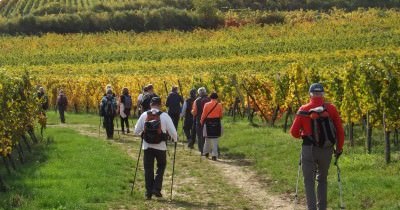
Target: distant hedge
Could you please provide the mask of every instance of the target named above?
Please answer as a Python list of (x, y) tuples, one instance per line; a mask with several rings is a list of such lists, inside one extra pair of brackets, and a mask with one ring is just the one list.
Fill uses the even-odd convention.
[(130, 30), (140, 32), (154, 30), (167, 30), (171, 29), (184, 30), (191, 30), (197, 27), (210, 28), (216, 28), (223, 25), (224, 21), (222, 17), (216, 15), (212, 16), (207, 16), (190, 11), (178, 9), (170, 7), (150, 10), (136, 10), (108, 12), (86, 12), (71, 14), (50, 14), (43, 16), (28, 15), (23, 17), (16, 17), (8, 19), (0, 17), (0, 33), (9, 34), (35, 34), (51, 32), (60, 33), (95, 32), (99, 32), (113, 30)]

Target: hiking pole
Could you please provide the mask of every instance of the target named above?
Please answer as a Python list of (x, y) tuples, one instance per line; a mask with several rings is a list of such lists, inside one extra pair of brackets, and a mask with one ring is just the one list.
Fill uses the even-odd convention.
[(345, 209), (343, 201), (342, 189), (341, 178), (340, 173), (340, 169), (338, 163), (338, 161), (339, 157), (336, 157), (335, 160), (334, 164), (337, 168), (338, 185), (339, 189), (339, 193), (340, 209)]
[(298, 167), (297, 179), (296, 184), (295, 199), (294, 208), (295, 210), (297, 206), (298, 196), (298, 189), (300, 176), (300, 172), (302, 163), (301, 159), (302, 157), (302, 151), (301, 149), (300, 155)]
[(172, 177), (171, 186), (170, 197), (172, 201), (173, 184), (174, 182), (174, 174), (175, 166), (176, 154), (177, 142), (175, 142), (174, 147), (174, 155), (173, 162)]
[(139, 153), (138, 157), (135, 171), (134, 176), (134, 178), (131, 190), (131, 195), (133, 195), (133, 191), (136, 179), (137, 172), (139, 164), (141, 153), (143, 143), (143, 139), (141, 139), (141, 145), (140, 143)]

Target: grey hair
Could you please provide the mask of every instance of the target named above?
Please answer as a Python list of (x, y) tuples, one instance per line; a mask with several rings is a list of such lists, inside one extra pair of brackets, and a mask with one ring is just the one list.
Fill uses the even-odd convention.
[(203, 96), (207, 94), (206, 88), (204, 87), (200, 87), (198, 90), (198, 94), (201, 96)]

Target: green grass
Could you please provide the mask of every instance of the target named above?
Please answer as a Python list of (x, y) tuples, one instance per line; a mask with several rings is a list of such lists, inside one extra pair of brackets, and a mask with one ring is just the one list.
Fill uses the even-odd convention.
[(28, 163), (21, 166), (18, 165), (18, 170), (4, 177), (7, 184), (11, 189), (5, 194), (0, 194), (0, 209), (11, 209), (15, 208), (26, 209), (105, 209), (109, 202), (119, 199), (119, 195), (127, 191), (129, 184), (128, 173), (132, 171), (133, 163), (128, 156), (123, 153), (115, 146), (103, 141), (99, 141), (93, 138), (82, 136), (75, 131), (63, 128), (47, 128), (47, 135), (54, 137), (54, 141), (48, 144), (42, 143), (33, 148), (34, 153), (28, 157)]
[[(104, 140), (104, 132), (99, 139), (77, 133), (82, 131), (93, 134), (97, 134), (99, 120), (98, 116), (89, 114), (67, 114), (67, 123), (65, 127), (59, 125), (59, 120), (55, 112), (48, 112), (48, 126), (44, 135), (54, 137), (53, 142), (48, 143), (44, 142), (34, 146), (33, 153), (27, 157), (28, 162), (22, 166), (17, 162), (18, 170), (9, 175), (4, 176), (5, 172), (2, 166), (0, 171), (10, 190), (0, 194), (0, 209), (107, 209), (111, 208), (146, 209), (159, 209), (163, 208), (178, 209), (215, 209), (219, 208), (232, 209), (260, 209), (240, 193), (240, 189), (228, 184), (217, 167), (205, 160), (200, 163), (198, 155), (178, 147), (173, 202), (166, 199), (144, 202), (144, 187), (143, 168), (140, 163), (134, 194), (132, 198), (129, 193), (140, 142), (131, 136), (122, 136), (122, 141), (114, 143)], [(268, 184), (269, 191), (293, 198), (295, 187), (301, 141), (295, 140), (279, 128), (261, 127), (252, 127), (245, 121), (233, 122), (231, 118), (224, 118), (225, 133), (220, 142), (221, 151), (224, 158), (243, 159), (250, 162), (252, 169), (258, 173), (261, 182)], [(375, 136), (373, 155), (366, 155), (362, 146), (351, 149), (346, 143), (345, 152), (340, 161), (342, 173), (344, 199), (347, 209), (400, 209), (398, 197), (400, 193), (398, 174), (400, 170), (400, 157), (397, 150), (392, 155), (393, 163), (385, 165), (380, 139)], [(336, 168), (332, 165), (329, 178), (329, 208), (338, 209), (338, 191), (336, 177)], [(169, 153), (164, 181), (163, 194), (169, 198), (170, 183), (172, 167), (172, 152)], [(300, 185), (301, 202), (304, 202), (304, 185)]]
[[(250, 127), (247, 122), (232, 122), (229, 118), (225, 124), (225, 134), (220, 143), (222, 153), (226, 156), (233, 158), (242, 158), (251, 159), (253, 163), (253, 167), (264, 180), (272, 185), (271, 190), (279, 194), (289, 193), (294, 194), (297, 175), (298, 164), (301, 146), (301, 141), (292, 138), (289, 134), (283, 133), (280, 128), (261, 127), (263, 128)], [(400, 209), (400, 201), (397, 199), (400, 194), (400, 180), (398, 176), (400, 169), (400, 159), (399, 152), (395, 151), (392, 155), (393, 163), (386, 165), (384, 159), (383, 148), (381, 144), (374, 149), (375, 153), (369, 155), (365, 154), (362, 146), (351, 148), (346, 144), (344, 148), (344, 153), (339, 162), (341, 169), (343, 187), (344, 201), (347, 209)], [(338, 197), (337, 172), (336, 167), (332, 164), (330, 169), (328, 198), (329, 200), (329, 207), (337, 209), (338, 205)], [(303, 184), (300, 187), (300, 194), (304, 200)]]

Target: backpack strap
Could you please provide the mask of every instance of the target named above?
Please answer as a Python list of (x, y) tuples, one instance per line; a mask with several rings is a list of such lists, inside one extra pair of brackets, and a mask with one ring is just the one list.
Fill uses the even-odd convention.
[(296, 115), (303, 116), (307, 116), (308, 117), (310, 113), (308, 112), (310, 111), (306, 111), (300, 110), (296, 113)]

